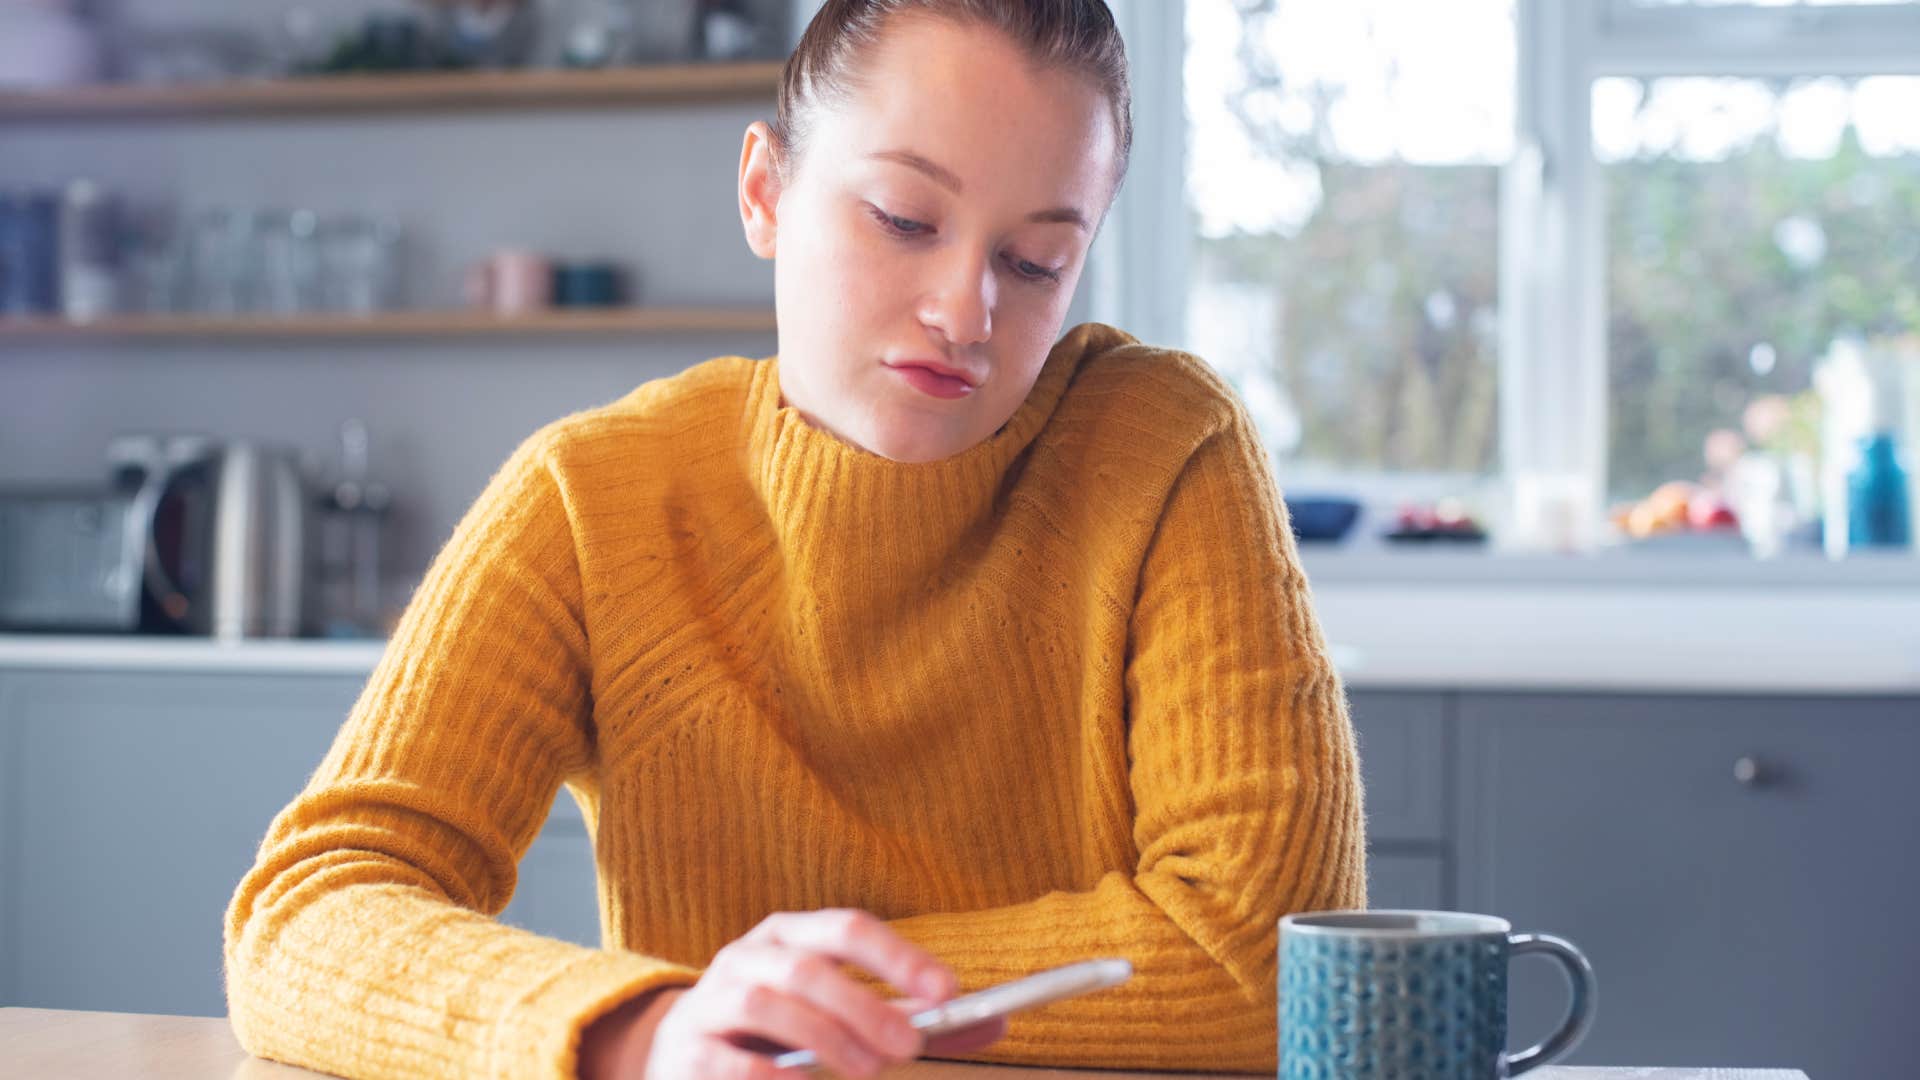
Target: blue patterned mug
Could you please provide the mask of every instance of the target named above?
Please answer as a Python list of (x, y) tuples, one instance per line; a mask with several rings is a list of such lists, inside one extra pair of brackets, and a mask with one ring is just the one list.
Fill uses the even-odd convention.
[[(1596, 987), (1591, 965), (1570, 942), (1544, 934), (1513, 934), (1509, 922), (1492, 916), (1440, 911), (1380, 910), (1314, 912), (1289, 915), (1280, 920), (1279, 997), (1279, 1076), (1287, 1080), (1487, 1080), (1518, 1075), (1566, 1054), (1581, 1040), (1593, 1020)], [(1558, 1031), (1541, 1043), (1514, 1055), (1506, 1055), (1508, 962), (1512, 956), (1537, 951), (1561, 963), (1573, 990), (1569, 1011)]]

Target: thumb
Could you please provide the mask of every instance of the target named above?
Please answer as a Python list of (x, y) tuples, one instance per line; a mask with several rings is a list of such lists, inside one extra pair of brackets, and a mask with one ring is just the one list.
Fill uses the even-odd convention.
[(1007, 1034), (1007, 1021), (1006, 1017), (996, 1017), (975, 1025), (928, 1039), (925, 1054), (929, 1056), (948, 1056), (969, 1053), (996, 1042)]
[[(948, 1056), (968, 1053), (1000, 1040), (1007, 1033), (1007, 1018), (997, 1017), (967, 1027), (929, 1038), (923, 1053), (927, 1056)], [(930, 1007), (936, 1003), (923, 998), (908, 997), (891, 1000), (890, 1004), (911, 1015)]]

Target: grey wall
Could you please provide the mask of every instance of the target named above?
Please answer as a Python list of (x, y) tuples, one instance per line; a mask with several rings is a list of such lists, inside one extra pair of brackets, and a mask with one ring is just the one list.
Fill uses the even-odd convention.
[[(748, 251), (738, 225), (734, 179), (742, 130), (765, 110), (742, 103), (660, 109), (572, 110), (0, 126), (0, 186), (61, 182), (74, 175), (94, 175), (137, 201), (169, 201), (187, 209), (215, 204), (393, 212), (408, 229), (407, 290), (414, 305), (457, 304), (460, 268), (496, 246), (528, 246), (562, 256), (614, 258), (634, 265), (646, 304), (772, 305), (772, 267)], [(773, 335), (708, 335), (670, 337), (298, 343), (0, 344), (0, 481), (98, 477), (106, 438), (120, 430), (208, 430), (222, 435), (276, 437), (330, 457), (341, 420), (360, 416), (372, 428), (375, 464), (395, 489), (399, 512), (396, 563), (401, 572), (422, 566), (490, 472), (520, 438), (553, 417), (615, 397), (639, 383), (724, 352), (763, 356), (777, 350)]]

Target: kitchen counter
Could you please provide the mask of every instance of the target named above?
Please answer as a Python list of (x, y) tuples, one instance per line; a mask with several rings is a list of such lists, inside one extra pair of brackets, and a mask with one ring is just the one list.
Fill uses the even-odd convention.
[(1726, 693), (1920, 694), (1920, 590), (1827, 587), (1631, 586), (1354, 583), (1315, 584), (1313, 603), (1347, 683), (1356, 688), (1410, 687), (1592, 691), (1670, 691)]
[[(1663, 584), (1539, 579), (1516, 582), (1477, 580), (1356, 580), (1309, 556), (1313, 602), (1343, 677), (1353, 689), (1413, 688), (1878, 694), (1920, 694), (1920, 591), (1895, 584)], [(0, 635), (0, 668), (370, 674), (385, 645), (379, 641), (310, 640), (221, 643), (197, 639), (117, 636)]]
[(370, 674), (386, 644), (379, 640), (251, 640), (227, 643), (202, 638), (123, 635), (62, 635), (0, 634), (0, 669), (93, 669), (123, 671), (227, 672), (301, 674)]

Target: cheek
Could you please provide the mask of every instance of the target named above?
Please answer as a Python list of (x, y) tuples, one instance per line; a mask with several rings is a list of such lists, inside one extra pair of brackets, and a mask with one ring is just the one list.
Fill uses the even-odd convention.
[(819, 282), (842, 303), (865, 307), (898, 302), (911, 292), (917, 267), (902, 247), (868, 229), (849, 228), (825, 239)]
[(796, 298), (806, 298), (791, 315), (828, 333), (865, 321), (861, 315), (885, 299), (889, 290), (886, 270), (876, 268), (875, 255), (865, 249), (859, 240), (838, 229), (815, 229), (791, 247), (781, 247), (782, 265), (778, 268)]

